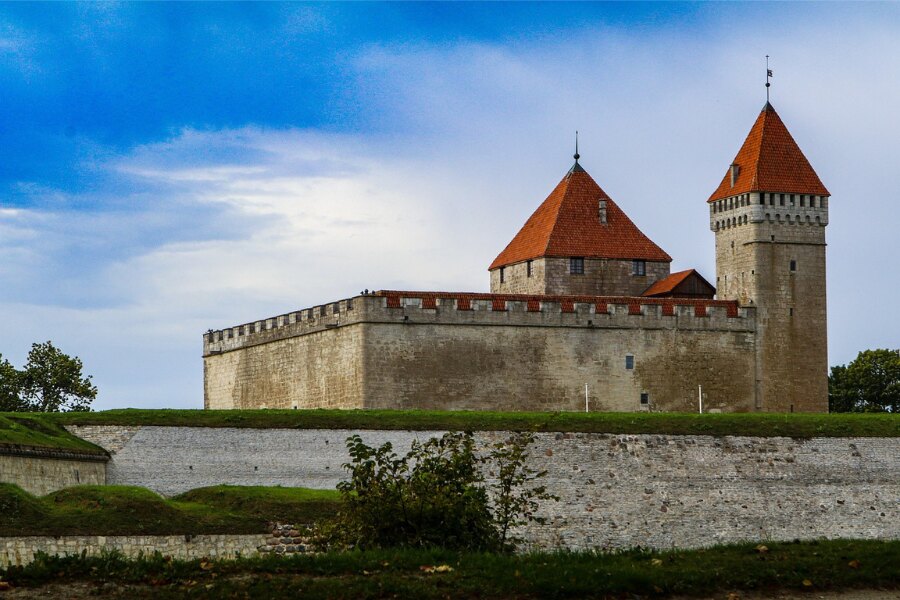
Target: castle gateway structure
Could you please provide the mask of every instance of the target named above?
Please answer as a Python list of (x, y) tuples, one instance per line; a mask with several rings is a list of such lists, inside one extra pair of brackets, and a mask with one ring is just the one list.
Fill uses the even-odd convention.
[(206, 334), (204, 338), (204, 396), (207, 409), (288, 408), (363, 408), (564, 411), (696, 411), (702, 389), (704, 410), (727, 412), (827, 412), (825, 245), (829, 193), (768, 101), (722, 180), (707, 202), (716, 248), (715, 287), (694, 270), (670, 273), (671, 257), (643, 233), (577, 161), (489, 267), (491, 293), (377, 291)]

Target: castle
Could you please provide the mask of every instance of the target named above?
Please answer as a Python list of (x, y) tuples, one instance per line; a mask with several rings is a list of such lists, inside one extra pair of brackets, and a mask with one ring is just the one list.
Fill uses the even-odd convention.
[(203, 340), (205, 408), (355, 408), (607, 411), (697, 411), (702, 397), (704, 410), (719, 412), (827, 412), (827, 367), (825, 273), (825, 239), (829, 193), (768, 101), (717, 188), (707, 201), (716, 248), (715, 288), (694, 270), (670, 273), (671, 257), (642, 232), (579, 164), (577, 151), (574, 165), (489, 267), (491, 293), (377, 291), (206, 334)]

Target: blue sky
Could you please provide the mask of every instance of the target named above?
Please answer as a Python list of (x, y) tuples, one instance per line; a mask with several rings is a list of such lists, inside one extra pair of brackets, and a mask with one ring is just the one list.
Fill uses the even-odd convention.
[(352, 295), (363, 288), (487, 290), (486, 267), (570, 166), (573, 130), (581, 130), (582, 164), (641, 228), (675, 258), (673, 269), (695, 267), (714, 278), (713, 242), (704, 205), (764, 103), (764, 55), (772, 55), (773, 103), (833, 195), (828, 233), (830, 363), (846, 363), (864, 348), (897, 347), (900, 329), (893, 305), (900, 288), (892, 257), (898, 256), (897, 161), (900, 148), (900, 6), (893, 4), (542, 4), (360, 4), (0, 3), (0, 354), (20, 365), (32, 342), (51, 339), (68, 352), (80, 355), (102, 392), (95, 406), (202, 406), (201, 332)]

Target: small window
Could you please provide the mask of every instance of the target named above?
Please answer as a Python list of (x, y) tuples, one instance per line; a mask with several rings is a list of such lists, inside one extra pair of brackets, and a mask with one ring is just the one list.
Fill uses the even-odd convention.
[(505, 282), (505, 268), (501, 267), (499, 271), (500, 284)]
[(532, 260), (528, 260), (526, 263), (526, 272), (528, 278), (532, 277)]
[(640, 395), (640, 404), (643, 405), (648, 405), (649, 403), (649, 393), (643, 391)]
[(580, 275), (584, 274), (584, 257), (571, 257), (570, 260), (570, 274)]
[(796, 260), (791, 260), (790, 263), (790, 271), (792, 272), (796, 272), (797, 268), (797, 265)]
[(634, 356), (632, 355), (626, 355), (625, 360), (625, 368), (628, 370), (633, 370), (634, 368)]
[(646, 275), (646, 262), (643, 260), (633, 260), (633, 269), (632, 274), (638, 276), (642, 276)]

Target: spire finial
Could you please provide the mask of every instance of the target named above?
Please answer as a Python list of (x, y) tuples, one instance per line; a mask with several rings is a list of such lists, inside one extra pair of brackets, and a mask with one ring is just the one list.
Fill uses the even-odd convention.
[(766, 68), (767, 72), (766, 81), (765, 88), (766, 86), (767, 101), (767, 105), (769, 102), (769, 91), (770, 85), (769, 79), (773, 77), (773, 71), (769, 67), (769, 55), (766, 55)]
[(575, 151), (574, 158), (576, 162), (577, 163), (580, 157), (580, 155), (578, 151), (578, 132), (576, 129), (575, 144)]

